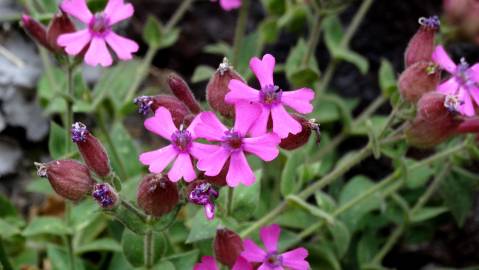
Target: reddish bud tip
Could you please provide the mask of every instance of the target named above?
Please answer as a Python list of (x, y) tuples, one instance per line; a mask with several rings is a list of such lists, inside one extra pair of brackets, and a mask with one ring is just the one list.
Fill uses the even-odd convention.
[(89, 132), (84, 124), (80, 122), (77, 122), (72, 125), (71, 131), (72, 141), (77, 144), (78, 149), (82, 157), (89, 168), (95, 172), (98, 176), (103, 177), (108, 176), (111, 170), (110, 166), (109, 157), (100, 141)]
[(297, 115), (292, 116), (300, 123), (302, 127), (302, 131), (297, 134), (291, 134), (287, 137), (281, 140), (280, 147), (287, 150), (293, 150), (298, 148), (302, 146), (307, 143), (313, 130), (317, 134), (318, 138), (318, 144), (320, 141), (320, 126), (315, 119), (308, 120), (302, 117)]
[(40, 44), (44, 47), (50, 50), (52, 50), (47, 40), (47, 33), (45, 27), (37, 21), (25, 14), (23, 14), (22, 17), (22, 22), (23, 26), (28, 34), (32, 37), (31, 38)]
[(60, 12), (55, 15), (51, 21), (50, 25), (49, 25), (46, 37), (47, 41), (54, 52), (63, 53), (64, 49), (58, 45), (57, 40), (60, 35), (67, 33), (75, 32), (76, 28), (68, 16), (68, 15), (63, 12)]
[(421, 96), (427, 92), (434, 91), (437, 87), (440, 82), (441, 77), (440, 71), (437, 66), (432, 62), (427, 62), (421, 61), (414, 64), (406, 68), (406, 69), (401, 75), (398, 80), (398, 86), (402, 97), (407, 101), (412, 103), (416, 103), (421, 97)]
[(192, 113), (196, 115), (201, 112), (201, 108), (199, 104), (188, 85), (182, 78), (175, 74), (170, 74), (168, 78), (168, 83), (174, 95), (187, 106)]
[(479, 133), (479, 117), (475, 117), (473, 118), (468, 118), (464, 119), (461, 123), (457, 128), (457, 132), (460, 133)]
[(222, 263), (232, 268), (238, 257), (244, 249), (242, 240), (240, 236), (234, 232), (230, 230), (226, 229), (218, 229), (214, 241), (214, 250), (216, 259)]
[(119, 202), (119, 198), (117, 193), (114, 189), (113, 187), (106, 183), (98, 183), (100, 184), (95, 184), (93, 188), (92, 196), (97, 202), (101, 208), (110, 210), (115, 208), (118, 206)]
[(52, 187), (57, 194), (67, 199), (74, 201), (79, 201), (85, 197), (85, 195), (90, 193), (94, 184), (94, 182), (87, 167), (79, 162), (74, 160), (56, 160), (45, 164), (39, 163), (35, 163), (37, 170), (37, 174), (41, 177), (46, 177), (49, 181)]
[(446, 108), (445, 103), (446, 96), (437, 92), (430, 92), (423, 95), (419, 100), (417, 105), (418, 109), (416, 117), (406, 131), (406, 136), (409, 143), (414, 146), (421, 148), (429, 148), (433, 147), (447, 139), (453, 135), (459, 123), (455, 118), (456, 113)]
[(168, 109), (172, 115), (173, 121), (178, 128), (182, 124), (189, 124), (188, 119), (191, 113), (187, 106), (175, 97), (167, 95), (158, 95), (156, 96), (141, 96), (134, 99), (134, 103), (138, 106), (138, 112), (144, 115), (148, 114), (150, 111), (154, 112), (160, 107), (164, 107)]
[(229, 92), (228, 83), (233, 79), (239, 80), (245, 82), (243, 78), (237, 73), (229, 63), (227, 58), (225, 57), (215, 73), (214, 73), (209, 82), (206, 89), (206, 98), (209, 104), (212, 109), (218, 112), (225, 117), (230, 118), (234, 118), (234, 106), (225, 102), (225, 95)]
[(146, 213), (155, 217), (160, 217), (174, 209), (179, 200), (179, 195), (176, 183), (170, 181), (167, 176), (160, 174), (149, 174), (143, 178), (139, 186), (137, 196), (137, 203)]
[(434, 50), (434, 42), (435, 34), (438, 30), (440, 25), (439, 19), (436, 15), (428, 18), (420, 18), (419, 21), (420, 27), (416, 33), (411, 39), (406, 50), (405, 55), (405, 66), (408, 67), (413, 64), (422, 61), (426, 61), (428, 62), (432, 60), (432, 54)]

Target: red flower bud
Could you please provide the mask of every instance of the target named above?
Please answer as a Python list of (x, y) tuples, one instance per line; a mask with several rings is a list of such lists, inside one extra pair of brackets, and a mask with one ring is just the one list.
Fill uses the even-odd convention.
[(467, 118), (461, 122), (457, 128), (457, 132), (460, 133), (479, 133), (479, 117), (476, 117), (472, 118)]
[(298, 148), (302, 146), (308, 142), (310, 136), (312, 131), (314, 130), (318, 137), (318, 144), (320, 140), (320, 125), (316, 123), (315, 119), (309, 120), (297, 115), (292, 116), (300, 123), (302, 127), (302, 131), (297, 134), (291, 134), (287, 137), (281, 140), (280, 147), (287, 150), (293, 150)]
[(196, 115), (201, 112), (201, 108), (199, 104), (188, 85), (182, 78), (175, 74), (170, 74), (168, 78), (168, 83), (174, 95), (187, 106), (192, 113)]
[(452, 23), (457, 23), (463, 20), (465, 15), (470, 7), (471, 1), (469, 0), (444, 0), (443, 3), (443, 9), (445, 14), (448, 21)]
[(75, 32), (76, 28), (68, 16), (68, 15), (63, 12), (58, 12), (52, 19), (47, 32), (46, 39), (53, 51), (59, 53), (63, 53), (64, 49), (58, 45), (57, 40), (60, 35), (67, 33)]
[(414, 146), (421, 148), (428, 148), (433, 147), (447, 139), (453, 135), (459, 123), (455, 118), (456, 113), (445, 105), (446, 96), (437, 92), (429, 92), (422, 96), (417, 105), (418, 109), (416, 117), (406, 131), (406, 136), (409, 143)]
[(204, 206), (204, 211), (206, 218), (210, 220), (214, 219), (215, 213), (215, 206), (214, 201), (218, 198), (219, 194), (217, 190), (209, 183), (203, 180), (196, 180), (196, 181), (189, 183), (186, 190), (186, 196), (191, 203), (198, 205)]
[(167, 95), (158, 95), (156, 96), (141, 96), (134, 99), (134, 103), (138, 106), (138, 113), (146, 115), (150, 111), (154, 112), (160, 107), (164, 107), (169, 110), (172, 116), (174, 123), (178, 127), (182, 124), (186, 125), (189, 124), (188, 120), (192, 114), (186, 105), (175, 97)]
[(217, 70), (211, 78), (207, 86), (206, 91), (206, 98), (209, 104), (212, 109), (218, 112), (225, 117), (230, 118), (234, 118), (234, 106), (225, 102), (225, 96), (229, 91), (228, 85), (230, 80), (234, 79), (239, 80), (245, 82), (243, 78), (235, 71), (234, 71), (232, 66), (230, 66), (227, 58), (224, 58), (223, 62), (219, 66)]
[(117, 193), (114, 188), (107, 183), (99, 183), (94, 185), (93, 189), (92, 196), (103, 209), (106, 209), (111, 210), (117, 207), (120, 203), (118, 194)]
[(437, 87), (440, 82), (440, 71), (434, 63), (421, 61), (414, 64), (406, 68), (406, 69), (401, 75), (398, 80), (398, 86), (402, 97), (407, 101), (412, 103), (416, 103), (424, 93), (434, 91)]
[(25, 14), (23, 14), (22, 17), (22, 22), (23, 26), (29, 35), (36, 41), (44, 47), (50, 50), (52, 50), (47, 40), (47, 33), (45, 27), (37, 21)]
[(216, 259), (225, 265), (232, 267), (235, 263), (238, 257), (244, 249), (242, 240), (240, 236), (234, 232), (230, 230), (226, 229), (218, 229), (214, 241), (214, 250)]
[(94, 182), (87, 167), (79, 162), (74, 160), (55, 160), (57, 161), (52, 161), (45, 164), (35, 163), (37, 167), (37, 174), (41, 177), (46, 177), (57, 194), (67, 199), (74, 201), (79, 201), (85, 197), (85, 195), (90, 193), (95, 182)]
[(432, 61), (432, 54), (434, 50), (434, 43), (435, 33), (438, 31), (440, 24), (439, 18), (437, 16), (433, 16), (428, 18), (419, 18), (419, 24), (421, 25), (419, 29), (409, 42), (408, 46), (405, 53), (405, 66), (408, 67), (413, 64), (420, 61)]
[(139, 186), (137, 196), (137, 203), (146, 213), (155, 217), (160, 217), (174, 209), (179, 200), (179, 195), (176, 183), (170, 181), (167, 176), (160, 174), (149, 174), (143, 178)]
[(89, 168), (95, 172), (98, 176), (103, 177), (108, 176), (111, 170), (110, 166), (109, 157), (100, 141), (90, 133), (85, 125), (79, 122), (73, 124), (71, 129), (72, 141), (76, 143), (79, 151), (82, 157)]

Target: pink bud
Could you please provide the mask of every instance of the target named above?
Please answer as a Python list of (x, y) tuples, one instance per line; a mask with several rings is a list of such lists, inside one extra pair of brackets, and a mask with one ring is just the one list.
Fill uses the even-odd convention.
[(167, 176), (160, 174), (150, 174), (145, 176), (138, 187), (137, 200), (138, 205), (149, 215), (156, 217), (160, 217), (174, 209), (174, 208), (178, 203), (179, 199), (179, 195), (176, 183), (170, 181)]
[(96, 173), (99, 177), (104, 177), (108, 176), (111, 170), (110, 165), (109, 158), (107, 153), (101, 142), (88, 131), (86, 126), (83, 123), (77, 122), (72, 125), (71, 131), (72, 137), (72, 141), (76, 143), (79, 151), (83, 159), (89, 168)]
[(79, 201), (85, 197), (85, 195), (90, 193), (95, 182), (93, 180), (87, 167), (79, 162), (74, 160), (55, 160), (57, 161), (52, 161), (45, 164), (39, 163), (35, 163), (38, 169), (37, 174), (41, 177), (46, 177), (57, 194), (67, 199), (74, 201)]
[(428, 62), (432, 60), (432, 54), (434, 50), (434, 43), (435, 33), (438, 31), (440, 24), (439, 18), (436, 15), (428, 18), (421, 17), (419, 20), (420, 27), (416, 33), (411, 39), (406, 50), (405, 55), (405, 66), (408, 67), (417, 62), (424, 61)]
[(459, 123), (455, 118), (456, 114), (455, 112), (450, 110), (445, 104), (446, 96), (437, 92), (430, 92), (423, 95), (418, 102), (417, 107), (417, 113), (415, 118), (407, 129), (406, 132), (406, 138), (411, 145), (421, 148), (429, 148), (433, 147), (447, 139), (453, 135)]
[(75, 32), (76, 28), (68, 16), (68, 15), (63, 12), (60, 12), (55, 15), (51, 21), (50, 25), (49, 25), (46, 37), (50, 47), (55, 52), (59, 53), (63, 53), (64, 49), (57, 44), (57, 40), (60, 35), (67, 33)]
[(175, 74), (170, 74), (168, 78), (168, 83), (174, 95), (187, 106), (192, 113), (196, 115), (201, 112), (201, 108), (199, 104), (188, 85), (181, 77)]
[(416, 103), (424, 93), (436, 90), (437, 87), (440, 82), (440, 71), (436, 65), (432, 62), (427, 62), (421, 61), (414, 64), (406, 68), (406, 69), (401, 75), (398, 80), (398, 86), (402, 97), (407, 101), (412, 103)]
[(189, 124), (189, 116), (192, 115), (190, 111), (186, 105), (175, 97), (167, 95), (159, 95), (155, 96), (141, 96), (134, 99), (134, 103), (138, 106), (138, 113), (146, 115), (150, 111), (154, 112), (160, 107), (164, 107), (169, 110), (172, 116), (174, 123), (178, 127), (182, 124), (186, 125)]
[(243, 78), (229, 65), (227, 58), (224, 58), (223, 62), (219, 66), (217, 70), (211, 78), (207, 86), (206, 91), (206, 98), (209, 104), (212, 109), (218, 112), (225, 117), (230, 118), (234, 118), (234, 106), (225, 102), (225, 96), (229, 91), (228, 85), (231, 79), (241, 80), (239, 81), (245, 82)]
[(47, 40), (47, 33), (45, 27), (37, 21), (25, 14), (23, 14), (22, 17), (22, 22), (23, 26), (29, 35), (36, 41), (44, 47), (50, 50), (52, 50), (51, 46), (50, 45)]
[(314, 130), (318, 137), (318, 144), (320, 140), (320, 127), (314, 119), (308, 120), (302, 117), (297, 115), (292, 116), (300, 123), (302, 127), (302, 131), (297, 134), (289, 134), (289, 136), (281, 140), (280, 147), (287, 150), (293, 150), (298, 148), (302, 146), (307, 143), (312, 132)]
[(238, 257), (244, 249), (242, 240), (240, 236), (234, 232), (230, 230), (226, 229), (218, 229), (214, 241), (214, 250), (216, 259), (220, 262), (232, 268)]

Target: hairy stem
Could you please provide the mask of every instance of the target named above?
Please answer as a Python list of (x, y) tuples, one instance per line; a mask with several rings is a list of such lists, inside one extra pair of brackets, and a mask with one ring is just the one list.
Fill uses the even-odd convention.
[(245, 34), (248, 15), (249, 10), (250, 0), (242, 0), (242, 4), (236, 24), (234, 40), (233, 47), (232, 56), (232, 60), (231, 62), (234, 67), (236, 67), (238, 63), (240, 55), (240, 50)]
[(154, 47), (149, 47), (145, 56), (140, 66), (137, 71), (137, 76), (134, 77), (134, 80), (129, 89), (125, 98), (124, 102), (125, 104), (133, 101), (133, 98), (143, 80), (147, 75), (152, 62), (155, 55), (158, 50), (158, 48)]
[[(67, 250), (68, 257), (69, 261), (69, 268), (70, 270), (74, 270), (76, 269), (73, 245), (73, 236), (69, 234), (65, 236), (64, 240)], [(72, 222), (71, 221), (71, 210), (72, 204), (70, 201), (66, 201), (65, 208), (65, 213), (64, 213), (67, 226), (70, 226)]]
[[(70, 131), (73, 121), (73, 111), (72, 109), (73, 105), (73, 101), (69, 99), (64, 99), (66, 103), (65, 120), (65, 128), (64, 126), (66, 133), (65, 140), (65, 149), (67, 153), (71, 151), (70, 147), (71, 145), (70, 138)], [(69, 63), (67, 69), (66, 67), (67, 83), (67, 95), (69, 96), (73, 96), (74, 91), (73, 78), (74, 67), (72, 67)]]
[(227, 216), (231, 215), (232, 211), (233, 200), (234, 196), (234, 188), (228, 188), (228, 192), (226, 200), (227, 200), (226, 207), (226, 214)]
[(152, 269), (152, 268), (154, 264), (154, 249), (153, 232), (152, 230), (148, 230), (145, 235), (144, 238), (144, 261), (145, 269), (148, 270)]
[(303, 67), (307, 67), (310, 60), (313, 57), (317, 47), (319, 40), (321, 31), (321, 27), (322, 17), (320, 17), (319, 13), (315, 12), (314, 16), (314, 20), (315, 20), (312, 28), (310, 32), (310, 37), (309, 37), (307, 50), (302, 60), (302, 65)]
[(170, 30), (178, 23), (188, 10), (191, 6), (194, 1), (195, 0), (184, 0), (166, 24), (165, 28), (168, 30)]
[(127, 201), (123, 199), (121, 199), (120, 204), (126, 209), (132, 212), (145, 222), (149, 221), (148, 220), (148, 216), (134, 206), (130, 203)]

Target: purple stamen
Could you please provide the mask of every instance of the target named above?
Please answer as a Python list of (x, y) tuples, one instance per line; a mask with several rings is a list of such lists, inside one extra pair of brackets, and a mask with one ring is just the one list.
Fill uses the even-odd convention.
[(101, 35), (110, 30), (109, 19), (110, 18), (106, 17), (104, 13), (96, 13), (91, 20), (89, 24), (89, 28), (91, 32), (96, 34)]
[(265, 259), (264, 263), (270, 267), (273, 268), (282, 266), (282, 257), (276, 252), (271, 252), (269, 253), (268, 253)]
[(455, 76), (456, 80), (460, 85), (465, 87), (468, 88), (474, 84), (474, 81), (471, 80), (470, 72), (469, 67), (470, 69), (470, 66), (465, 59), (466, 58), (461, 58), (460, 62), (457, 66)]
[(77, 143), (86, 141), (86, 137), (88, 133), (87, 126), (80, 122), (77, 122), (73, 124), (71, 130), (71, 138), (74, 143)]
[(134, 104), (136, 104), (138, 107), (138, 113), (145, 115), (149, 112), (153, 103), (153, 101), (152, 97), (148, 96), (139, 96), (133, 100)]
[(102, 208), (108, 208), (112, 206), (116, 201), (115, 193), (111, 190), (111, 188), (108, 184), (102, 183), (95, 185), (93, 190), (92, 195), (97, 202), (99, 203)]
[(182, 126), (179, 130), (172, 134), (171, 139), (175, 148), (180, 152), (188, 152), (192, 144), (192, 138), (191, 134), (188, 130), (184, 130)]
[(275, 105), (281, 102), (282, 91), (278, 86), (274, 85), (268, 85), (261, 89), (260, 94), (260, 102), (264, 104), (265, 105)]
[(436, 16), (427, 17), (429, 18), (423, 17), (419, 18), (418, 23), (423, 26), (434, 30), (438, 30), (440, 26), (440, 22), (439, 17), (435, 15)]
[(205, 182), (197, 185), (190, 193), (188, 197), (190, 202), (195, 204), (204, 206), (205, 214), (208, 219), (211, 220), (214, 218), (215, 212), (215, 206), (213, 201), (219, 196), (219, 193), (215, 190), (211, 184)]
[(227, 130), (229, 131), (225, 131), (223, 138), (223, 142), (225, 143), (227, 147), (234, 149), (237, 149), (241, 147), (243, 143), (242, 138), (243, 138), (239, 132), (236, 132), (232, 130)]

